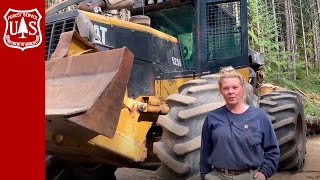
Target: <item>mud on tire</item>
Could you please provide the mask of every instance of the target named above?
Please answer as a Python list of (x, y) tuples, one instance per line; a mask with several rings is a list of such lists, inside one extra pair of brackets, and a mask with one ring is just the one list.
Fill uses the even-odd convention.
[(290, 91), (274, 91), (274, 92), (261, 96), (259, 103), (261, 108), (266, 112), (267, 112), (277, 136), (281, 154), (279, 163), (278, 170), (298, 170), (303, 168), (304, 164), (305, 155), (306, 149), (306, 124), (302, 102), (300, 95), (294, 92)]
[[(205, 76), (200, 79), (188, 81), (179, 88), (180, 94), (173, 94), (168, 97), (167, 102), (170, 108), (170, 111), (167, 115), (159, 116), (157, 123), (162, 127), (163, 133), (161, 141), (154, 143), (153, 147), (153, 151), (158, 157), (162, 163), (156, 173), (160, 178), (167, 179), (200, 179), (199, 167), (201, 138), (201, 131), (206, 114), (211, 111), (224, 105), (225, 103), (223, 98), (219, 93), (218, 81), (219, 77), (218, 75), (208, 75), (210, 76)], [(252, 89), (248, 88), (247, 91), (249, 94), (247, 98), (248, 103), (253, 106), (258, 103), (252, 102), (258, 99), (252, 95)]]

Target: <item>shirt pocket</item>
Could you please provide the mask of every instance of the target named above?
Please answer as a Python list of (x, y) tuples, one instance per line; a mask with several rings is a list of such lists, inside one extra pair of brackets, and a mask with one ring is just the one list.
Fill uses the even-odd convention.
[(262, 132), (257, 128), (253, 126), (251, 126), (249, 125), (247, 129), (246, 127), (244, 132), (245, 134), (245, 139), (246, 143), (250, 146), (256, 146), (260, 144), (261, 144), (262, 140)]

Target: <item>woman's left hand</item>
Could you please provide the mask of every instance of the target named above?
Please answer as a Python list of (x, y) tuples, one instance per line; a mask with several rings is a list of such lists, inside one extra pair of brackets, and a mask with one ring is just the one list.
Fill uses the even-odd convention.
[(256, 172), (254, 175), (254, 179), (262, 180), (266, 180), (266, 178), (263, 173), (259, 172)]

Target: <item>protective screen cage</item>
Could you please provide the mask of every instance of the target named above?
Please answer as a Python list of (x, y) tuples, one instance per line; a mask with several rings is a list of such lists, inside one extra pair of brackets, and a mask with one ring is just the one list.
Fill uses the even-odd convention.
[(207, 42), (207, 60), (212, 61), (220, 59), (227, 59), (235, 57), (241, 56), (242, 52), (241, 30), (240, 9), (241, 6), (240, 1), (233, 1), (229, 2), (224, 0), (223, 2), (206, 2), (206, 22), (207, 28), (206, 32)]

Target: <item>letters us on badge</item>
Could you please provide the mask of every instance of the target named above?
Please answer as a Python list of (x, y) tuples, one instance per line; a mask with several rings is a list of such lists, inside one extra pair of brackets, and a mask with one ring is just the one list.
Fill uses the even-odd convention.
[(42, 17), (40, 13), (39, 13), (37, 9), (25, 10), (19, 10), (11, 9), (10, 7), (4, 16), (4, 18), (6, 22), (6, 29), (3, 38), (4, 42), (8, 47), (21, 49), (23, 51), (26, 49), (30, 48), (34, 48), (40, 45), (42, 41), (42, 37), (40, 27), (40, 20)]

